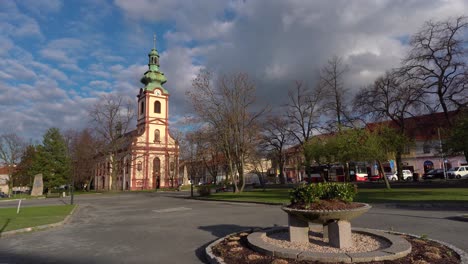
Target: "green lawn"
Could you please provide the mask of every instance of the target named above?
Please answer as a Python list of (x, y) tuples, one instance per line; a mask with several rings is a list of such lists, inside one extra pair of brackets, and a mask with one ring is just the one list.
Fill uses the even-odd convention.
[[(441, 188), (437, 189), (413, 188), (407, 188), (397, 189), (395, 188), (390, 190), (382, 189), (359, 189), (358, 193), (355, 199), (356, 202), (377, 203), (392, 203), (415, 202), (468, 202), (468, 188)], [(289, 189), (266, 189), (265, 191), (259, 190), (246, 191), (240, 194), (235, 194), (231, 192), (215, 193), (208, 197), (210, 199), (218, 199), (230, 201), (245, 201), (262, 202), (284, 204), (289, 202)]]
[(75, 205), (61, 205), (59, 206), (49, 206), (27, 207), (21, 208), (20, 212), (21, 213), (17, 214), (17, 208), (0, 208), (0, 233), (2, 232), (14, 230), (23, 228), (32, 227), (59, 222), (63, 220), (66, 216), (70, 214)]

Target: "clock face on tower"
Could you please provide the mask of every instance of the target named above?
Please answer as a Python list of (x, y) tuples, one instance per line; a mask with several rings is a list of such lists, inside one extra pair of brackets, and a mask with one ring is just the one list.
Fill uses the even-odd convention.
[(157, 96), (161, 95), (161, 92), (159, 90), (155, 90), (157, 91), (155, 92)]

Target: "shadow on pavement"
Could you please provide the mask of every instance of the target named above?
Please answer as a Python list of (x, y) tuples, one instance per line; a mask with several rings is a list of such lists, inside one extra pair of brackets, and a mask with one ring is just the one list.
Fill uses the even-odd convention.
[(24, 264), (35, 263), (60, 263), (67, 264), (102, 263), (112, 263), (112, 260), (99, 259), (95, 259), (88, 257), (84, 256), (80, 256), (79, 258), (74, 259), (59, 257), (60, 253), (58, 251), (56, 255), (52, 256), (29, 255), (14, 253), (6, 252), (2, 252), (0, 249), (0, 263)]

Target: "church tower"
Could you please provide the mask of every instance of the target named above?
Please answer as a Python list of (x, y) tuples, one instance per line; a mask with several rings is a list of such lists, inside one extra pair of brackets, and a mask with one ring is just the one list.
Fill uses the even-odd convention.
[(148, 69), (140, 80), (143, 85), (138, 94), (136, 138), (132, 145), (132, 156), (133, 164), (131, 190), (145, 189), (153, 189), (177, 186), (178, 164), (178, 144), (169, 133), (169, 93), (163, 86), (167, 80), (163, 73), (159, 70), (159, 54), (155, 45), (148, 55), (149, 58)]

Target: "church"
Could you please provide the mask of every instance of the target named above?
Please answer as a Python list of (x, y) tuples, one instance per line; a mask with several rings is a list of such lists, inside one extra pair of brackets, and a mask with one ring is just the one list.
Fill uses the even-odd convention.
[(122, 190), (146, 190), (175, 187), (178, 185), (178, 165), (179, 149), (178, 142), (169, 134), (169, 92), (162, 86), (168, 80), (160, 70), (159, 55), (155, 47), (148, 54), (149, 58), (148, 69), (141, 78), (141, 82), (144, 86), (137, 95), (137, 122), (136, 129), (129, 132), (124, 135), (126, 143), (119, 152), (117, 156), (119, 166), (117, 166), (117, 177), (111, 177), (110, 157), (102, 157), (96, 166), (94, 186), (96, 190), (109, 190), (113, 187)]

